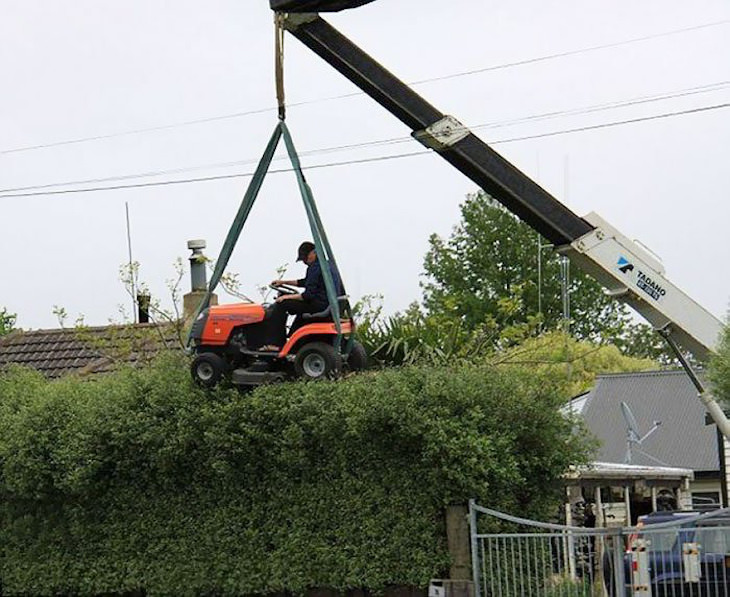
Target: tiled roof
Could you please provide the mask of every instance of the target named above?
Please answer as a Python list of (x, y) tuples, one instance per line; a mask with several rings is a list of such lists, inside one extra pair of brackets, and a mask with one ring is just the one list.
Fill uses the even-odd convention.
[(89, 374), (109, 371), (118, 363), (135, 363), (148, 360), (162, 350), (181, 347), (174, 326), (151, 324), (130, 324), (130, 325), (22, 331), (18, 330), (0, 338), (0, 368), (6, 365), (15, 364), (30, 367), (50, 378), (55, 378), (71, 373)]
[(635, 417), (641, 434), (648, 432), (656, 421), (661, 421), (661, 425), (640, 446), (641, 451), (634, 449), (632, 453), (632, 464), (651, 466), (662, 464), (667, 466), (687, 468), (697, 471), (715, 471), (719, 470), (718, 443), (715, 425), (705, 425), (705, 411), (690, 380), (683, 371), (659, 371), (654, 372), (617, 374), (598, 376), (595, 387), (587, 395), (582, 411), (586, 424), (601, 442), (598, 459), (607, 462), (620, 463), (624, 461), (627, 445), (626, 423), (621, 410), (621, 401), (626, 402)]

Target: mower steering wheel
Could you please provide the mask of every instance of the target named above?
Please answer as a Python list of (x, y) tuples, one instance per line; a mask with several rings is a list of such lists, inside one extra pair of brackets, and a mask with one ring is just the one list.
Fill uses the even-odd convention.
[(278, 285), (270, 284), (268, 287), (276, 291), (281, 295), (287, 295), (298, 294), (298, 289), (288, 285)]

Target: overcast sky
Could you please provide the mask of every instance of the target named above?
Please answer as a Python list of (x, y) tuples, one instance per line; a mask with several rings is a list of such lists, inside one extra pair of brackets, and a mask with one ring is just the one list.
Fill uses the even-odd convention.
[[(266, 0), (124, 0), (0, 0), (0, 204), (2, 212), (0, 305), (16, 313), (23, 328), (57, 327), (54, 304), (94, 325), (105, 324), (127, 300), (118, 272), (127, 257), (125, 202), (129, 205), (134, 258), (142, 264), (141, 278), (167, 303), (165, 280), (174, 276), (173, 261), (188, 257), (187, 239), (206, 238), (209, 257), (216, 257), (249, 179), (244, 177), (177, 185), (16, 197), (11, 189), (110, 178), (114, 180), (21, 191), (25, 193), (165, 181), (251, 172), (275, 124), (272, 16)], [(669, 278), (719, 317), (725, 316), (730, 298), (729, 183), (730, 109), (720, 108), (623, 125), (508, 142), (514, 139), (730, 103), (730, 4), (725, 0), (560, 0), (377, 0), (373, 5), (325, 17), (405, 81), (440, 80), (415, 86), (431, 103), (470, 126), (499, 123), (474, 131), (581, 216), (594, 210), (631, 238), (637, 238), (662, 258)], [(459, 205), (475, 185), (434, 154), (316, 169), (307, 173), (351, 296), (383, 293), (387, 311), (401, 309), (420, 297), (419, 280), (430, 233), (447, 235), (459, 216)], [(288, 102), (306, 104), (289, 108), (289, 125), (300, 152), (395, 139), (403, 142), (304, 155), (304, 166), (415, 152), (421, 149), (404, 125), (364, 95), (335, 99), (358, 89), (291, 37), (285, 46)], [(310, 234), (292, 173), (270, 175), (230, 263), (251, 296), (286, 262), (292, 277), (303, 273), (294, 261), (296, 246)], [(488, 70), (492, 67), (524, 61), (528, 64)], [(162, 171), (158, 176), (119, 178)], [(529, 118), (555, 112), (553, 118)]]

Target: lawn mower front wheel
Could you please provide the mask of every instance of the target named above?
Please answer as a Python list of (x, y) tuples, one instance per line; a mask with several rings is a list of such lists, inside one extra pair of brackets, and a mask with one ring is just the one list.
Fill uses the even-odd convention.
[(220, 382), (226, 370), (226, 362), (218, 355), (211, 352), (206, 352), (200, 354), (195, 357), (191, 365), (191, 374), (195, 382), (199, 385), (206, 388), (212, 388)]

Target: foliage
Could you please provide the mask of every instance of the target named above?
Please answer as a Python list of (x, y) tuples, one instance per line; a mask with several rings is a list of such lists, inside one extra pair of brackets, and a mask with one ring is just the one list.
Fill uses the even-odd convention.
[(649, 324), (639, 322), (627, 327), (622, 335), (612, 340), (612, 344), (616, 346), (625, 354), (640, 358), (644, 358), (654, 360), (664, 368), (674, 368), (679, 367), (679, 363), (669, 347), (665, 339)]
[[(560, 328), (563, 319), (560, 255), (546, 249), (546, 241), (484, 192), (468, 195), (461, 207), (461, 220), (446, 241), (433, 234), (430, 240), (430, 248), (425, 258), (424, 267), (427, 278), (424, 284), (424, 303), (429, 313), (448, 314), (463, 321), (468, 328), (473, 328), (493, 319), (504, 326), (527, 323), (531, 318), (539, 317), (547, 330)], [(601, 286), (585, 274), (572, 267), (570, 275), (571, 332), (578, 338), (592, 341), (611, 340), (624, 336), (631, 325), (627, 308), (605, 294)], [(538, 252), (541, 253), (541, 283), (538, 285)], [(511, 310), (505, 314), (504, 302), (511, 303)]]
[(17, 318), (16, 314), (8, 312), (7, 308), (3, 307), (0, 311), (0, 337), (9, 333), (14, 329)]
[(575, 396), (592, 388), (596, 375), (608, 373), (631, 372), (653, 370), (657, 368), (657, 363), (650, 359), (641, 359), (623, 354), (615, 345), (599, 345), (577, 340), (564, 332), (551, 332), (535, 338), (531, 338), (522, 343), (493, 357), (492, 363), (500, 366), (524, 368), (542, 376), (549, 377), (555, 383), (564, 386), (564, 396)]
[(569, 465), (587, 460), (588, 442), (556, 411), (561, 398), (557, 384), (520, 370), (468, 365), (453, 367), (408, 367), (355, 376), (337, 382), (285, 384), (261, 388), (246, 397), (224, 387), (209, 394), (190, 384), (186, 360), (171, 354), (144, 370), (125, 370), (86, 382), (73, 378), (51, 383), (28, 371), (13, 368), (0, 376), (0, 532), (4, 553), (0, 565), (4, 591), (14, 594), (92, 594), (144, 590), (148, 594), (263, 594), (285, 590), (299, 593), (311, 587), (381, 589), (390, 584), (424, 586), (448, 565), (443, 525), (443, 505), (478, 498), (504, 510), (540, 518), (553, 511), (560, 492), (559, 476)]
[(711, 358), (709, 365), (709, 378), (713, 387), (713, 391), (717, 398), (722, 401), (727, 405), (730, 405), (730, 326), (726, 326), (723, 332), (717, 352)]
[(89, 327), (84, 325), (76, 325), (73, 331), (76, 338), (86, 349), (91, 350), (102, 359), (105, 370), (122, 367), (134, 362), (138, 366), (151, 364), (162, 351), (172, 351), (185, 352), (181, 343), (181, 326), (176, 323), (161, 322), (150, 326), (143, 326), (131, 324), (110, 325), (102, 328)]
[(357, 330), (358, 338), (374, 361), (385, 365), (420, 364), (442, 365), (464, 360), (479, 360), (497, 350), (514, 345), (536, 333), (539, 323), (537, 318), (529, 318), (527, 322), (510, 324), (503, 323), (519, 299), (503, 300), (498, 307), (497, 319), (492, 317), (476, 326), (470, 327), (461, 319), (442, 314), (427, 313), (415, 302), (402, 312), (384, 318), (378, 297), (369, 296), (362, 299), (355, 307), (358, 325)]
[[(133, 300), (135, 308), (139, 309), (141, 301), (145, 301), (144, 306), (151, 322), (164, 326), (168, 329), (174, 329), (177, 339), (178, 347), (182, 349), (186, 346), (186, 322), (182, 315), (181, 309), (182, 297), (181, 283), (184, 277), (184, 270), (183, 261), (179, 256), (173, 264), (174, 272), (174, 277), (164, 280), (170, 297), (172, 309), (167, 309), (163, 307), (160, 299), (151, 295), (148, 285), (140, 280), (140, 264), (136, 261), (121, 265), (119, 269), (119, 277), (126, 291)], [(124, 307), (120, 305), (119, 309), (124, 323), (130, 323), (135, 321), (134, 315), (130, 317), (126, 314)]]
[(545, 594), (546, 597), (591, 597), (596, 594), (603, 594), (602, 586), (592, 587), (588, 579), (574, 580), (568, 577), (563, 577), (558, 579), (554, 579), (552, 585), (547, 587)]
[(658, 363), (652, 359), (627, 356), (615, 345), (602, 345), (578, 340), (564, 332), (547, 332), (536, 335), (537, 323), (534, 319), (524, 325), (513, 325), (502, 329), (494, 319), (471, 330), (460, 320), (426, 314), (415, 304), (404, 312), (385, 318), (376, 297), (367, 297), (359, 304), (358, 337), (374, 360), (387, 365), (415, 364), (442, 365), (471, 362), (500, 366), (519, 367), (549, 377), (562, 386), (565, 397), (574, 396), (592, 387), (596, 374), (650, 370), (658, 368)]

